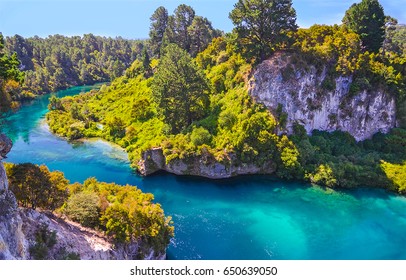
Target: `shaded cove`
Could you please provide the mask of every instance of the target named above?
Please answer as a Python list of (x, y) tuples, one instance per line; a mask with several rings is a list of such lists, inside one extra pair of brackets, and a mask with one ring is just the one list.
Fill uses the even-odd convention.
[[(136, 185), (144, 191), (153, 193), (156, 201), (162, 205), (166, 214), (173, 217), (175, 228), (175, 236), (168, 250), (168, 259), (406, 259), (406, 198), (385, 191), (365, 188), (348, 191), (335, 191), (301, 183), (290, 183), (277, 180), (269, 176), (244, 176), (231, 179), (216, 181), (193, 177), (183, 177), (162, 173), (148, 177), (141, 177), (131, 170), (126, 153), (120, 148), (100, 140), (88, 140), (77, 142), (68, 142), (51, 134), (44, 120), (48, 102), (49, 94), (26, 104), (16, 113), (2, 119), (1, 130), (12, 138), (14, 145), (6, 161), (15, 163), (30, 162), (47, 165), (51, 170), (61, 170), (71, 182), (82, 182), (90, 176), (102, 181)], [(77, 94), (94, 88), (86, 86), (73, 88), (55, 93), (59, 97)]]

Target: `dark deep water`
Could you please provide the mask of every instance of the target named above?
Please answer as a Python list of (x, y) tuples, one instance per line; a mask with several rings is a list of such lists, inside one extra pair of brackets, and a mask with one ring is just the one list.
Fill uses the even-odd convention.
[[(16, 113), (4, 119), (0, 129), (12, 138), (14, 145), (6, 160), (15, 163), (30, 162), (48, 165), (51, 170), (61, 170), (71, 182), (82, 181), (87, 178), (93, 176), (102, 181), (136, 185), (146, 192), (153, 192), (156, 201), (162, 204), (166, 214), (173, 216), (176, 237), (168, 250), (168, 258), (173, 259), (406, 259), (406, 198), (380, 190), (368, 189), (360, 189), (349, 192), (327, 190), (300, 183), (290, 183), (279, 181), (267, 176), (246, 176), (228, 180), (214, 181), (199, 178), (179, 177), (167, 174), (160, 174), (146, 178), (139, 177), (130, 169), (126, 154), (120, 149), (100, 140), (70, 143), (51, 134), (44, 121), (49, 94), (25, 105)], [(73, 88), (58, 92), (58, 96), (74, 95), (92, 88), (87, 86)]]

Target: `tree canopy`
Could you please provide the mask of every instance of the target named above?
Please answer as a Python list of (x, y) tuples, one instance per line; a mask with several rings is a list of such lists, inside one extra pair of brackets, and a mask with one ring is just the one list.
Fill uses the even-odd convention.
[(296, 18), (296, 13), (293, 7), (291, 0), (238, 0), (229, 16), (235, 26), (235, 31), (238, 35), (239, 39), (239, 43), (243, 46), (248, 57), (253, 57), (261, 61), (265, 59), (274, 51), (280, 49), (289, 45), (289, 33), (297, 31)]
[(173, 15), (168, 15), (167, 10), (163, 7), (157, 8), (149, 20), (151, 20), (150, 31), (150, 38), (149, 42), (153, 55), (157, 57), (161, 56), (161, 51), (169, 44), (175, 44), (193, 56), (205, 49), (212, 39), (221, 35), (221, 31), (213, 29), (211, 22), (206, 18), (200, 16), (196, 16), (195, 10), (190, 6), (183, 4), (176, 8)]
[(62, 172), (56, 171), (50, 172), (48, 168), (43, 165), (39, 166), (31, 163), (25, 163), (21, 164), (7, 164), (6, 168), (10, 186), (10, 190), (12, 190), (18, 201), (23, 207), (40, 208), (54, 210), (62, 206), (68, 196), (68, 187), (69, 181), (66, 180)]
[[(69, 182), (60, 171), (51, 171), (44, 165), (39, 166), (31, 163), (17, 164), (6, 163), (6, 168), (10, 189), (15, 195), (19, 204), (24, 207), (40, 208), (64, 213), (68, 218), (79, 223), (84, 226), (104, 231), (118, 243), (137, 242), (139, 246), (138, 255), (133, 258), (143, 258), (145, 253), (153, 248), (157, 255), (164, 252), (174, 234), (171, 217), (166, 217), (160, 204), (153, 203), (154, 196), (149, 193), (144, 193), (136, 187), (128, 185), (122, 186), (111, 183), (98, 182), (95, 178), (89, 178), (82, 184), (77, 183), (69, 185)], [(38, 253), (43, 252), (44, 247), (37, 247), (43, 245), (37, 241), (37, 246), (33, 250)], [(148, 251), (143, 252), (144, 248)]]
[(17, 57), (16, 53), (9, 55), (5, 52), (4, 47), (4, 37), (0, 32), (0, 112), (8, 109), (13, 106), (13, 102), (18, 99), (21, 92), (21, 88), (20, 86), (24, 79), (24, 74), (19, 70), (20, 62)]
[(162, 6), (158, 7), (153, 14), (150, 19), (151, 22), (149, 35), (150, 37), (150, 43), (152, 54), (158, 57), (160, 56), (160, 52), (164, 36), (168, 23), (169, 16), (166, 8)]
[(208, 96), (209, 88), (206, 79), (202, 70), (200, 70), (187, 53), (176, 45), (172, 44), (166, 48), (164, 57), (162, 57), (152, 84), (152, 91), (165, 119), (166, 123), (170, 125), (173, 133), (178, 133), (187, 127), (194, 121), (201, 119), (205, 114), (209, 104), (209, 100)]
[(385, 16), (383, 8), (378, 0), (362, 0), (359, 4), (354, 4), (347, 10), (343, 19), (343, 24), (347, 26), (351, 30), (358, 34), (361, 39), (363, 48), (367, 51), (374, 52), (378, 52), (382, 45), (384, 41), (385, 31)]
[(10, 54), (16, 53), (16, 57), (21, 61), (21, 68), (24, 73), (24, 89), (28, 90), (36, 94), (43, 94), (60, 90), (72, 86), (87, 84), (106, 81), (113, 79), (122, 75), (127, 67), (129, 67), (134, 60), (141, 57), (141, 53), (144, 47), (144, 42), (139, 40), (128, 40), (120, 37), (114, 38), (109, 38), (97, 36), (90, 34), (86, 34), (82, 36), (74, 36), (70, 37), (59, 35), (53, 35), (46, 38), (41, 38), (36, 36), (31, 38), (24, 38), (18, 35), (7, 37), (5, 44), (5, 51)]
[[(282, 109), (276, 109), (274, 116), (266, 107), (252, 99), (247, 90), (247, 83), (253, 68), (260, 59), (286, 47), (294, 40), (288, 51), (280, 54), (288, 58), (286, 70), (280, 73), (284, 76), (314, 68), (323, 79), (317, 91), (317, 96), (330, 93), (335, 90), (337, 78), (341, 76), (352, 77), (348, 98), (341, 100), (342, 104), (349, 101), (354, 94), (378, 88), (394, 96), (398, 104), (398, 117), (400, 125), (405, 122), (405, 88), (404, 29), (395, 23), (387, 27), (387, 43), (383, 53), (363, 52), (361, 36), (345, 25), (315, 25), (309, 28), (296, 30), (295, 15), (291, 1), (239, 0), (231, 14), (238, 23), (233, 33), (213, 39), (206, 47), (209, 22), (198, 16), (187, 6), (180, 7), (169, 19), (160, 46), (160, 58), (148, 58), (145, 48), (141, 60), (137, 59), (125, 73), (110, 84), (102, 87), (99, 92), (92, 92), (58, 100), (52, 99), (51, 111), (47, 116), (51, 131), (74, 140), (79, 137), (102, 137), (126, 148), (133, 167), (141, 169), (146, 150), (161, 149), (167, 164), (176, 164), (178, 160), (188, 163), (204, 160), (207, 164), (221, 163), (226, 166), (248, 164), (263, 166), (276, 171), (276, 175), (282, 178), (304, 180), (332, 187), (349, 187), (367, 185), (402, 190), (398, 185), (390, 182), (380, 166), (380, 159), (397, 165), (405, 160), (404, 129), (395, 129), (388, 135), (378, 135), (372, 139), (357, 143), (351, 135), (339, 132), (332, 133), (313, 131), (312, 136), (307, 136), (304, 128), (299, 125), (295, 126), (293, 135), (278, 135), (287, 118)], [(120, 205), (107, 212), (111, 220), (131, 220), (130, 216)], [(111, 230), (120, 238), (126, 238), (129, 229), (111, 222)], [(186, 172), (196, 172), (188, 168)]]

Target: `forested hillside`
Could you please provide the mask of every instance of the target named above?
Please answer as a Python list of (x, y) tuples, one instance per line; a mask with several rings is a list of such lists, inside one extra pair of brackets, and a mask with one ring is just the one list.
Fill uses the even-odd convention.
[(23, 89), (37, 95), (52, 92), (72, 86), (105, 82), (115, 78), (121, 76), (126, 68), (136, 59), (140, 57), (144, 46), (144, 41), (128, 40), (121, 38), (108, 38), (87, 34), (82, 37), (78, 36), (71, 37), (67, 37), (60, 35), (55, 35), (44, 38), (35, 37), (26, 39), (18, 35), (6, 39), (5, 47), (8, 53), (15, 53), (21, 63), (19, 67), (25, 74)]
[(181, 5), (175, 10), (173, 15), (169, 15), (165, 7), (160, 7), (151, 17), (152, 24), (150, 40), (130, 40), (119, 37), (115, 38), (109, 38), (86, 34), (82, 36), (67, 37), (60, 35), (52, 35), (46, 38), (33, 37), (28, 39), (17, 35), (5, 38), (5, 53), (15, 56), (20, 62), (18, 68), (24, 72), (24, 82), (20, 91), (26, 93), (20, 99), (29, 98), (35, 95), (53, 92), (72, 86), (93, 84), (99, 82), (107, 82), (123, 75), (125, 69), (129, 67), (134, 60), (150, 55), (159, 56), (161, 47), (173, 43), (178, 44), (194, 56), (199, 52), (205, 49), (212, 39), (222, 34), (219, 30), (215, 30), (208, 19), (197, 15), (190, 6)]
[(21, 83), (22, 85), (24, 75), (19, 69), (19, 63), (17, 56), (14, 54), (10, 56), (5, 53), (4, 46), (4, 38), (0, 32), (0, 113), (7, 110), (10, 108), (18, 106), (15, 102), (16, 99), (20, 98), (21, 92)]
[[(331, 133), (316, 131), (309, 137), (298, 123), (293, 136), (282, 135), (287, 116), (282, 107), (275, 108), (272, 113), (261, 104), (255, 102), (247, 92), (247, 83), (257, 65), (277, 52), (288, 53), (295, 59), (295, 66), (305, 69), (312, 65), (321, 70), (325, 67), (323, 81), (317, 94), (324, 94), (334, 89), (336, 77), (350, 76), (352, 81), (348, 98), (359, 92), (379, 88), (396, 99), (399, 124), (404, 124), (405, 108), (405, 68), (406, 54), (402, 27), (393, 18), (385, 17), (378, 1), (365, 1), (348, 9), (342, 25), (333, 26), (315, 25), (308, 29), (297, 29), (296, 14), (291, 1), (251, 0), (239, 0), (229, 16), (235, 25), (233, 32), (214, 39), (205, 49), (196, 54), (190, 44), (192, 25), (190, 9), (183, 5), (176, 10), (174, 17), (167, 17), (166, 9), (159, 7), (151, 18), (150, 44), (152, 57), (144, 55), (141, 60), (136, 60), (123, 76), (117, 79), (109, 86), (103, 86), (99, 92), (92, 92), (72, 98), (51, 98), (50, 111), (47, 117), (52, 131), (70, 139), (85, 137), (101, 137), (119, 144), (127, 149), (134, 167), (143, 171), (151, 160), (150, 156), (145, 157), (147, 151), (161, 149), (164, 163), (158, 163), (163, 169), (182, 174), (201, 175), (198, 170), (208, 166), (223, 170), (232, 169), (241, 170), (250, 166), (259, 173), (275, 173), (281, 178), (306, 180), (331, 187), (375, 186), (404, 191), (404, 186), (392, 178), (394, 173), (401, 174), (405, 167), (403, 162), (406, 158), (405, 131), (399, 128), (386, 135), (378, 134), (373, 139), (357, 143), (351, 135), (339, 131)], [(366, 22), (357, 22), (358, 18), (353, 16), (353, 12), (364, 13)], [(282, 79), (289, 79), (297, 74), (288, 69), (282, 75)]]

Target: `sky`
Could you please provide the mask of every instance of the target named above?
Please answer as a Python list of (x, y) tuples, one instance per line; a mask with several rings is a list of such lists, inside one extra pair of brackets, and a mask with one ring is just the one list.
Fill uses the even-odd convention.
[[(49, 35), (58, 34), (70, 36), (91, 33), (102, 36), (114, 37), (119, 36), (130, 39), (143, 39), (148, 37), (150, 22), (149, 18), (158, 6), (165, 6), (171, 14), (179, 4), (186, 4), (192, 6), (198, 15), (206, 17), (211, 21), (214, 27), (227, 32), (231, 31), (233, 26), (228, 16), (237, 0), (70, 0), (0, 0), (0, 32), (7, 36), (18, 34), (24, 37), (38, 36), (45, 37)], [(300, 27), (308, 27), (315, 23), (322, 24), (340, 24), (346, 10), (354, 3), (361, 0), (293, 0), (293, 5), (297, 14), (297, 22)], [(398, 19), (399, 23), (406, 23), (406, 0), (380, 0), (386, 14)]]

